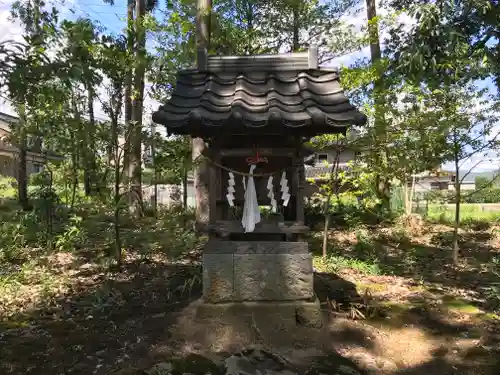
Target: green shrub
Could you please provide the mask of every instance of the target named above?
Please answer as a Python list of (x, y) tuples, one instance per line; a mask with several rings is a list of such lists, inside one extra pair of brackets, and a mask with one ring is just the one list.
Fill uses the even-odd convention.
[(39, 228), (36, 217), (32, 212), (25, 212), (18, 210), (13, 210), (7, 215), (3, 215), (0, 225), (0, 261), (12, 263), (21, 263), (29, 257), (29, 252), (30, 248), (38, 246), (38, 238)]
[(5, 198), (12, 199), (16, 198), (17, 194), (17, 182), (14, 178), (1, 175), (0, 176), (0, 198)]
[(331, 255), (326, 258), (322, 258), (321, 256), (314, 256), (313, 261), (314, 269), (320, 272), (332, 273), (336, 273), (342, 270), (346, 269), (350, 269), (355, 270), (363, 274), (370, 275), (378, 275), (381, 273), (381, 269), (376, 261), (362, 260), (339, 255)]
[(464, 202), (469, 203), (500, 203), (500, 188), (487, 188), (475, 191), (471, 194), (466, 195)]

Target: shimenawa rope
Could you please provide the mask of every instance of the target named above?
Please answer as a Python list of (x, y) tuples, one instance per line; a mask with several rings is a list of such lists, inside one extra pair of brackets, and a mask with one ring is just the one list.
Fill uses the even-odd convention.
[[(232, 168), (227, 167), (212, 160), (206, 156), (202, 155), (201, 155), (197, 158), (203, 158), (210, 162), (212, 164), (222, 169), (232, 173), (235, 174), (243, 176), (250, 176), (250, 174), (232, 169)], [(265, 173), (253, 173), (252, 176), (255, 177), (267, 177), (278, 174), (283, 171), (284, 171), (290, 167), (286, 167), (288, 168), (283, 168), (273, 172)]]

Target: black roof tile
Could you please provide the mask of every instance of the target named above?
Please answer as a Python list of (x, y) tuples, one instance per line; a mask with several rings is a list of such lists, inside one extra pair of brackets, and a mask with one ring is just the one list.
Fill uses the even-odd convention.
[(312, 69), (306, 52), (297, 54), (233, 57), (208, 57), (207, 71), (187, 70), (179, 72), (176, 86), (169, 101), (153, 114), (153, 121), (165, 125), (170, 133), (197, 135), (201, 136), (217, 134), (225, 130), (232, 133), (269, 126), (282, 130), (285, 126), (289, 131), (304, 135), (344, 132), (349, 125), (366, 123), (366, 117), (350, 104), (342, 90), (337, 72), (332, 70)]

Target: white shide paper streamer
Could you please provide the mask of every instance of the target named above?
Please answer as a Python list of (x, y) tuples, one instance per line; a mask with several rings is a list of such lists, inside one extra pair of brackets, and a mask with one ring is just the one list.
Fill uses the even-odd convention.
[(231, 207), (234, 207), (234, 201), (235, 197), (234, 196), (235, 190), (234, 186), (235, 186), (234, 174), (231, 172), (229, 172), (228, 186), (227, 190), (228, 194), (226, 195), (227, 199), (228, 202)]
[(243, 228), (245, 229), (245, 233), (249, 232), (253, 232), (255, 229), (255, 225), (261, 221), (260, 211), (259, 206), (257, 199), (257, 195), (253, 176), (253, 172), (257, 165), (251, 165), (248, 180), (246, 187), (242, 223)]
[(290, 198), (291, 196), (289, 193), (288, 181), (286, 177), (286, 172), (283, 172), (281, 178), (280, 182), (282, 197), (281, 197), (283, 201), (283, 206), (287, 207)]
[(272, 210), (273, 214), (277, 212), (277, 202), (274, 196), (273, 176), (270, 176), (268, 180), (267, 187), (267, 188), (269, 191), (268, 196), (270, 199)]

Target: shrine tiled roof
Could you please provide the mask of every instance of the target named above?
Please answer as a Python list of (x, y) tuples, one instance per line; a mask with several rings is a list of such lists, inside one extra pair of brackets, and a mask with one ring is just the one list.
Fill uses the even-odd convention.
[(166, 126), (169, 133), (196, 135), (200, 136), (220, 134), (225, 131), (235, 134), (252, 132), (259, 128), (267, 131), (271, 129), (281, 131), (285, 129), (292, 134), (309, 135), (344, 132), (349, 125), (363, 125), (366, 121), (366, 117), (350, 104), (340, 85), (338, 71), (317, 68), (317, 63), (311, 60), (311, 52), (293, 54), (229, 57), (209, 56), (204, 70), (183, 70), (178, 73), (176, 86), (168, 102), (153, 114), (153, 121)]

